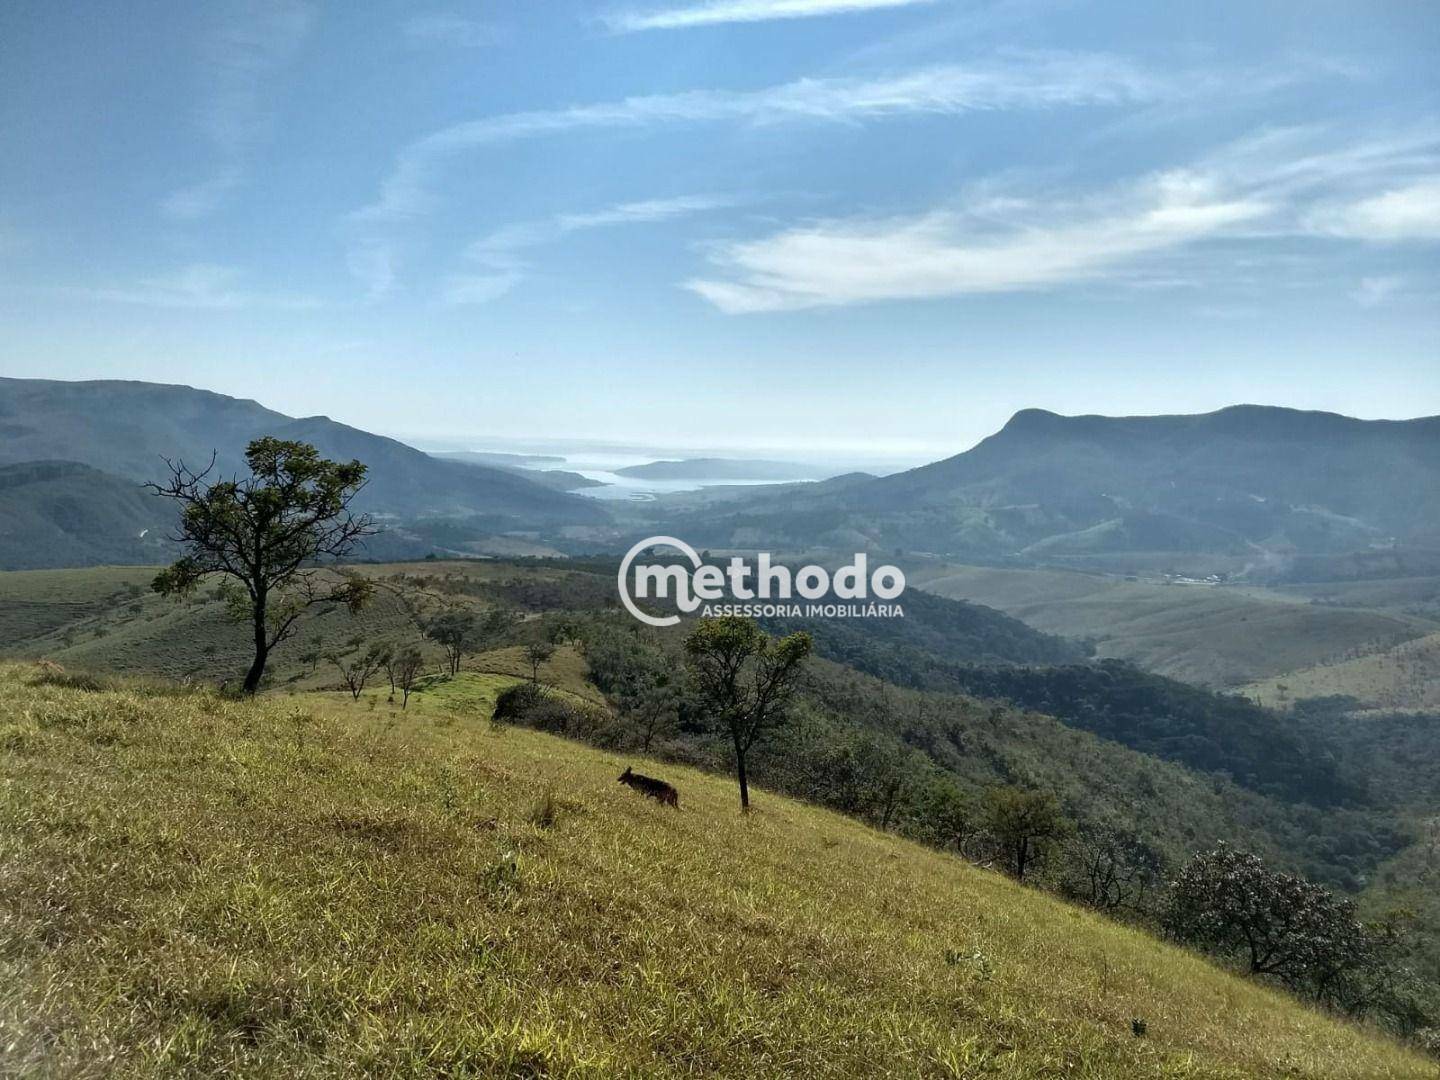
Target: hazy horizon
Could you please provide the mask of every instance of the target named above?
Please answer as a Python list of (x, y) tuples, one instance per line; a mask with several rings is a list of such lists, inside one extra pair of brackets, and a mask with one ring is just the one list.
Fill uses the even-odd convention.
[[(963, 453), (1003, 428), (1015, 413), (1040, 406), (1020, 405), (1006, 413), (995, 425), (965, 442), (925, 444), (916, 441), (832, 438), (789, 440), (761, 435), (751, 439), (675, 440), (551, 434), (503, 435), (477, 430), (468, 432), (389, 427), (383, 423), (372, 427), (333, 411), (312, 413), (283, 406), (264, 392), (226, 395), (256, 402), (261, 406), (295, 418), (321, 416), (406, 443), (427, 453), (467, 452), (554, 456), (564, 461), (546, 467), (580, 470), (654, 461), (714, 457), (745, 459), (773, 459), (823, 466), (826, 476), (854, 470), (884, 474), (902, 471)], [(1440, 413), (1418, 412), (1407, 415), (1367, 415), (1341, 409), (1318, 410), (1363, 420), (1395, 420), (1426, 419)], [(1167, 415), (1198, 415), (1215, 409), (1176, 413), (1067, 412), (1058, 408), (1050, 410), (1066, 416), (1095, 415), (1113, 417)], [(1231, 401), (1217, 409), (1248, 405), (1282, 408), (1298, 408), (1281, 402)], [(218, 393), (228, 392), (192, 381), (169, 384)], [(47, 379), (48, 375), (13, 374), (6, 370), (0, 377)], [(111, 376), (121, 381), (145, 381)]]

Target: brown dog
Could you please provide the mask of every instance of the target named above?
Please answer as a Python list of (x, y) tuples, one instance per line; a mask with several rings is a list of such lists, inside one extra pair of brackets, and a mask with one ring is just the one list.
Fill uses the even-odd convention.
[(618, 777), (618, 781), (647, 796), (655, 799), (663, 804), (678, 809), (678, 791), (667, 782), (636, 773), (628, 766), (624, 773)]

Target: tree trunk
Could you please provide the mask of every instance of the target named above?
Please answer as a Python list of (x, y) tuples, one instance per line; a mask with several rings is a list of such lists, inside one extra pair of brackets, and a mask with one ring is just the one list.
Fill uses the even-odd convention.
[(890, 821), (898, 802), (900, 791), (900, 785), (896, 783), (887, 788), (883, 809), (881, 825), (882, 831), (888, 831)]
[(742, 812), (748, 812), (750, 808), (746, 768), (745, 751), (737, 737), (734, 744), (735, 748), (737, 772)]
[(269, 652), (266, 623), (266, 608), (264, 596), (255, 601), (253, 617), (254, 641), (255, 655), (251, 666), (244, 680), (243, 691), (247, 696), (255, 694), (259, 688), (264, 672)]

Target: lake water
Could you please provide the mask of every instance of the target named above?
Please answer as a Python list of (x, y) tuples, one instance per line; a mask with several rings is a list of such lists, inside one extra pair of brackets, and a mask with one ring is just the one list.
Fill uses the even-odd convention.
[(713, 479), (695, 480), (654, 480), (619, 475), (615, 470), (635, 465), (647, 464), (658, 459), (653, 455), (633, 455), (609, 452), (567, 454), (561, 463), (549, 462), (540, 467), (526, 466), (534, 471), (556, 469), (577, 473), (606, 486), (577, 489), (576, 494), (601, 500), (652, 501), (659, 495), (692, 491), (711, 486), (764, 486), (778, 481)]
[(609, 471), (572, 469), (591, 479), (600, 481), (608, 486), (577, 489), (576, 494), (598, 499), (612, 500), (651, 501), (659, 495), (692, 491), (711, 486), (762, 486), (779, 482), (764, 480), (648, 480), (624, 476)]

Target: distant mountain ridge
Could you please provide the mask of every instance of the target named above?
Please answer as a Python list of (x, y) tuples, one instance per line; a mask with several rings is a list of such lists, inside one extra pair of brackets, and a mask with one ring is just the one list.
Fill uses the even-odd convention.
[(354, 428), (321, 416), (296, 419), (246, 400), (184, 386), (110, 380), (81, 382), (0, 378), (0, 466), (38, 460), (76, 461), (136, 481), (155, 479), (165, 471), (164, 458), (182, 459), (192, 467), (204, 467), (214, 452), (216, 473), (226, 475), (244, 471), (244, 445), (262, 434), (311, 442), (327, 457), (360, 460), (368, 466), (368, 483), (356, 504), (375, 513), (407, 517), (429, 514), (474, 514), (525, 525), (593, 524), (605, 521), (604, 510), (592, 501), (570, 496), (508, 470), (441, 460), (398, 441)]
[[(1207, 414), (1127, 417), (1064, 416), (1038, 409), (1020, 410), (1002, 429), (966, 452), (899, 474), (876, 478), (855, 474), (817, 483), (724, 492), (724, 498), (682, 499), (658, 507), (649, 532), (669, 532), (706, 547), (899, 551), (971, 558), (1041, 561), (1176, 553), (1227, 556), (1238, 565), (1252, 557), (1382, 555), (1393, 547), (1440, 551), (1440, 417), (1392, 421), (1242, 404)], [(35, 462), (76, 462), (132, 482), (157, 478), (167, 457), (201, 468), (215, 452), (218, 475), (241, 472), (245, 443), (262, 433), (312, 442), (325, 456), (365, 461), (370, 477), (359, 505), (394, 520), (463, 517), (492, 534), (564, 529), (609, 526), (606, 507), (512, 468), (441, 458), (321, 416), (295, 419), (251, 401), (188, 387), (125, 381), (68, 382), (0, 378), (0, 467)]]
[(711, 523), (704, 540), (718, 546), (739, 535), (770, 543), (857, 543), (951, 554), (1040, 557), (1108, 552), (1341, 552), (1387, 545), (1395, 540), (1440, 546), (1440, 417), (1395, 421), (1373, 421), (1276, 407), (1241, 405), (1206, 414), (1144, 417), (1064, 416), (1038, 409), (1021, 410), (1001, 430), (968, 451), (916, 469), (812, 496), (798, 491), (783, 508), (764, 505), (760, 498)]
[(821, 479), (824, 470), (798, 463), (755, 459), (696, 458), (677, 460), (661, 460), (615, 469), (616, 474), (637, 479), (662, 480), (764, 481), (788, 481)]
[(431, 457), (467, 465), (487, 467), (520, 474), (529, 480), (555, 490), (572, 491), (590, 487), (604, 486), (604, 482), (585, 477), (579, 473), (552, 467), (565, 462), (562, 457), (482, 452), (455, 451), (451, 452), (431, 452)]

